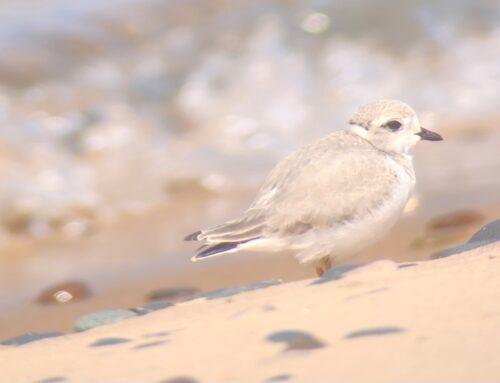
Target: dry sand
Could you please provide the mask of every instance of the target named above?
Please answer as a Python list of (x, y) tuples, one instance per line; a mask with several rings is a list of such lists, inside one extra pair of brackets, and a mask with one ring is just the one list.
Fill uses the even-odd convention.
[(0, 382), (17, 382), (245, 382), (278, 381), (407, 382), (438, 381), (455, 382), (500, 381), (500, 278), (500, 241), (480, 248), (446, 258), (416, 263), (407, 267), (400, 267), (392, 261), (378, 261), (346, 273), (338, 280), (308, 279), (212, 299), (201, 298), (186, 302), (142, 316), (87, 331), (39, 341), (20, 346), (1, 346), (0, 351)]

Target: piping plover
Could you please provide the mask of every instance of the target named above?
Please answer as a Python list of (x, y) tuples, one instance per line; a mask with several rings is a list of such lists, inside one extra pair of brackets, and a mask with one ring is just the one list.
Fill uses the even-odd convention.
[(242, 250), (252, 250), (266, 252), (290, 251), (300, 263), (315, 263), (318, 276), (331, 267), (331, 261), (345, 258), (372, 244), (389, 231), (401, 215), (414, 187), (415, 177), (410, 149), (420, 140), (440, 141), (441, 135), (422, 128), (413, 109), (404, 103), (396, 100), (379, 100), (364, 105), (351, 117), (349, 129), (337, 131), (289, 155), (271, 171), (250, 207), (237, 218), (210, 229), (199, 230), (184, 239), (204, 242), (192, 259), (197, 260)]

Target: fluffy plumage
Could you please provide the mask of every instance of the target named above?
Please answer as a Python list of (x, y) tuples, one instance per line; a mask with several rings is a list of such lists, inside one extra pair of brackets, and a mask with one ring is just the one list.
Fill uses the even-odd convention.
[[(422, 131), (416, 115), (410, 107), (398, 101), (382, 100), (365, 105), (349, 120), (354, 126), (350, 129), (335, 132), (289, 155), (271, 171), (250, 207), (237, 218), (210, 229), (205, 229), (188, 236), (186, 240), (197, 240), (205, 243), (198, 251), (193, 260), (245, 249), (271, 252), (286, 250), (291, 251), (300, 262), (311, 262), (327, 257), (334, 259), (348, 256), (371, 244), (390, 229), (401, 214), (414, 186), (415, 178), (409, 149), (419, 140)], [(391, 130), (385, 123), (395, 120), (399, 122), (391, 125)], [(400, 129), (393, 130), (400, 125)]]

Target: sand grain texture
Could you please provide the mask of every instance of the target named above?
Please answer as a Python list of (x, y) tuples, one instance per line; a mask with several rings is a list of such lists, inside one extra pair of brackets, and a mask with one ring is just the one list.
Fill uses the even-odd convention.
[(366, 266), (366, 272), (348, 272), (339, 279), (317, 284), (314, 279), (282, 284), (222, 298), (211, 299), (201, 298), (100, 328), (19, 346), (0, 346), (0, 382), (35, 382), (53, 379), (63, 382), (159, 382), (166, 381), (239, 382), (286, 381), (401, 382), (445, 381), (449, 382), (500, 381), (500, 277), (500, 241), (486, 246), (454, 256), (396, 269)]

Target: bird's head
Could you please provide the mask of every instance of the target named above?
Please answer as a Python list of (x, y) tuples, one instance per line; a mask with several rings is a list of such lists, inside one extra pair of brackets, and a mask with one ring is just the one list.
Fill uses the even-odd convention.
[(420, 124), (417, 116), (414, 110), (409, 106), (401, 101), (393, 100), (379, 100), (365, 104), (354, 114), (349, 122), (352, 126), (352, 131), (370, 142), (378, 149), (389, 152), (406, 153), (420, 140), (439, 141), (443, 139), (440, 135), (436, 133), (423, 128)]

